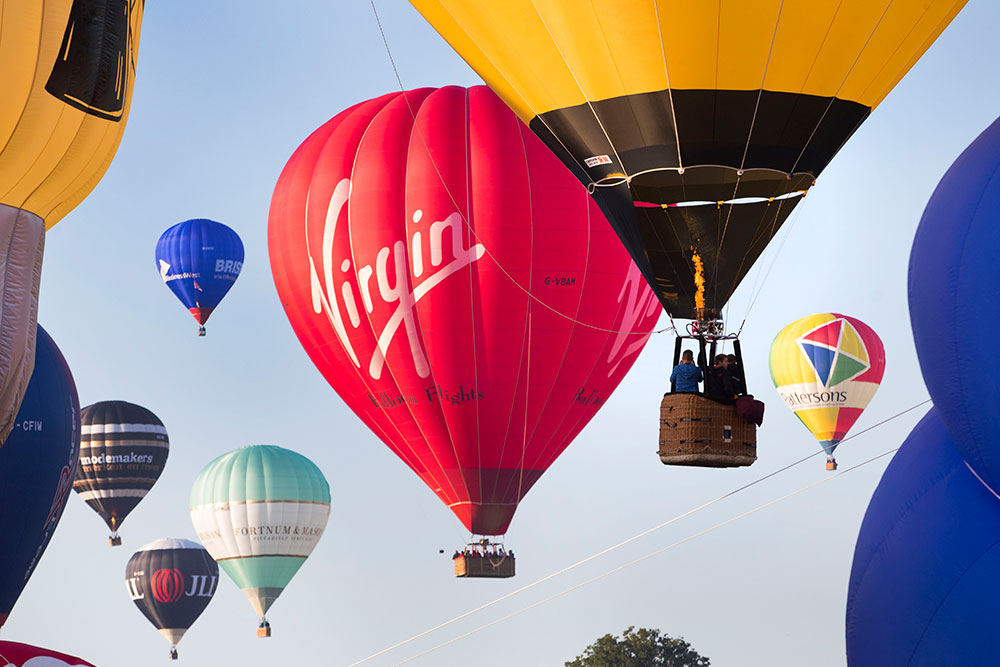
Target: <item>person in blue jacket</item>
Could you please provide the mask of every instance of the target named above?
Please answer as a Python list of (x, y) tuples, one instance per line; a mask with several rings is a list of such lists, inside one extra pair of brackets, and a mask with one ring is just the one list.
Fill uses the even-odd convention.
[(703, 380), (702, 370), (694, 363), (693, 352), (690, 350), (684, 350), (681, 355), (680, 364), (674, 367), (669, 380), (674, 384), (676, 392), (699, 392), (698, 384)]

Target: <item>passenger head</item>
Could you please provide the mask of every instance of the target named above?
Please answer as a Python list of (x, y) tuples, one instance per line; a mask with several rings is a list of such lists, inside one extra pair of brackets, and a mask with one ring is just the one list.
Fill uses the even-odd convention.
[(728, 363), (731, 364), (735, 364), (737, 363), (737, 359), (735, 355), (729, 354), (731, 355), (727, 355)]
[(694, 358), (692, 350), (684, 350), (681, 355), (681, 363), (694, 363)]
[(716, 367), (722, 367), (724, 368), (728, 366), (729, 360), (728, 356), (724, 354), (717, 354), (714, 359), (714, 363)]

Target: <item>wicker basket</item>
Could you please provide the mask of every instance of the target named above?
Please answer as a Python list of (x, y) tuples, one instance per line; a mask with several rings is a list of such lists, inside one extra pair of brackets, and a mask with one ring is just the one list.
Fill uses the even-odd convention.
[(455, 576), (469, 578), (509, 578), (515, 576), (515, 559), (511, 556), (476, 556), (460, 555), (453, 559)]
[(745, 421), (736, 414), (735, 407), (718, 403), (699, 394), (689, 393), (666, 393), (661, 401), (659, 448), (660, 460), (666, 465), (679, 465), (713, 467), (731, 467), (750, 466), (756, 459), (756, 426)]

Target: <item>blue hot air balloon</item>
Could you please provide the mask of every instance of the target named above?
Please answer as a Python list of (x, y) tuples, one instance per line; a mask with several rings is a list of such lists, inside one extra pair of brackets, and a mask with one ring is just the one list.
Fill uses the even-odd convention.
[(205, 335), (205, 324), (210, 315), (230, 289), (239, 275), (244, 262), (244, 250), (242, 242), (236, 232), (224, 224), (206, 219), (192, 219), (172, 226), (163, 233), (158, 241), (155, 256), (161, 278), (200, 324), (199, 335)]
[(38, 325), (34, 369), (12, 431), (0, 450), (0, 540), (0, 625), (3, 624), (31, 575), (53, 534), (62, 514), (67, 496), (72, 486), (80, 445), (80, 408), (77, 392), (69, 367), (55, 343), (42, 327)]
[(847, 664), (851, 667), (997, 665), (996, 629), (1000, 613), (1000, 500), (963, 460), (934, 409), (914, 429), (887, 468), (873, 496), (859, 534), (850, 577), (846, 615)]
[(909, 272), (909, 302), (914, 339), (923, 377), (936, 407), (913, 431), (887, 469), (869, 505), (856, 545), (849, 587), (846, 622), (847, 655), (849, 667), (896, 665), (997, 665), (996, 629), (1000, 620), (1000, 441), (995, 434), (1000, 412), (1000, 361), (982, 340), (1000, 325), (1000, 292), (996, 288), (996, 263), (1000, 234), (1000, 123), (998, 119), (964, 151), (943, 177), (925, 209), (911, 252)]
[(959, 156), (941, 180), (924, 211), (912, 246), (909, 274), (909, 305), (916, 349), (927, 388), (952, 439), (966, 461), (992, 488), (1000, 489), (1000, 442), (996, 437), (996, 426), (1000, 417), (1000, 358), (984, 343), (1000, 325), (1000, 292), (997, 288), (997, 249), (1000, 245), (1000, 121), (996, 120)]

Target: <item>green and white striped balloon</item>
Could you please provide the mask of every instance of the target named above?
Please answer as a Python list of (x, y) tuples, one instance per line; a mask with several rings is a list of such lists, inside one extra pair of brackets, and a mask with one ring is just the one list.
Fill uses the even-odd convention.
[(248, 598), (265, 626), (267, 611), (314, 549), (325, 529), (329, 515), (331, 498), (328, 483), (319, 469), (313, 462), (298, 453), (273, 445), (252, 445), (224, 454), (207, 465), (196, 478), (190, 497), (191, 518), (200, 540), (211, 555)]

